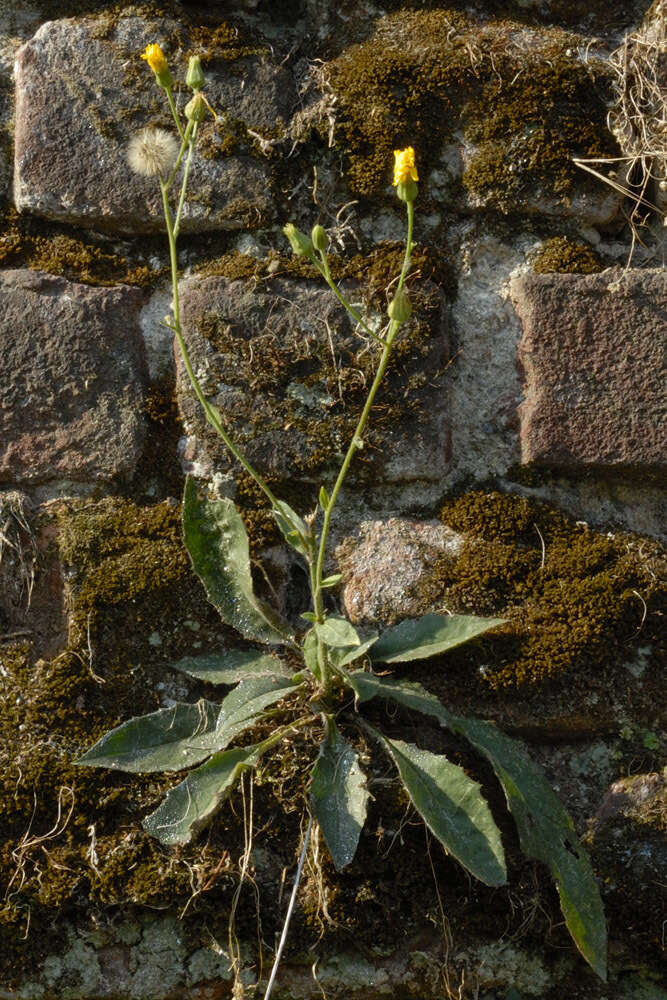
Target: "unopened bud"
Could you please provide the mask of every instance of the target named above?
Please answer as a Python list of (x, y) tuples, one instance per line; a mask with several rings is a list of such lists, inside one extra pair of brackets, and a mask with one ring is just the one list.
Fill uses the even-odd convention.
[(401, 323), (405, 322), (412, 316), (412, 307), (408, 295), (402, 289), (398, 289), (388, 308), (388, 314), (391, 320)]
[(318, 224), (313, 227), (311, 235), (313, 246), (314, 244), (315, 249), (322, 253), (326, 251), (328, 244), (328, 238), (325, 229), (320, 225)]
[(295, 255), (301, 256), (312, 257), (314, 249), (312, 240), (305, 234), (299, 230), (292, 224), (289, 223), (283, 227), (283, 231), (290, 244)]
[(197, 91), (185, 107), (184, 112), (187, 119), (198, 123), (202, 122), (206, 116), (207, 110), (206, 103), (202, 95)]
[(416, 199), (418, 191), (417, 183), (413, 179), (409, 179), (400, 182), (396, 185), (397, 191), (397, 197), (404, 202), (412, 202)]
[(186, 78), (186, 85), (196, 92), (202, 90), (205, 80), (199, 56), (190, 57)]

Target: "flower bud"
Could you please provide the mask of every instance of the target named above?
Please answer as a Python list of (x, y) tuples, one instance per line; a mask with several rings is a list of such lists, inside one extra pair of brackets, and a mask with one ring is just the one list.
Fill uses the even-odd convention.
[(412, 307), (408, 296), (402, 289), (398, 289), (388, 308), (388, 314), (391, 320), (401, 323), (405, 322), (412, 316)]
[(202, 90), (205, 80), (204, 74), (201, 66), (200, 57), (195, 55), (190, 57), (186, 77), (186, 85), (196, 92)]
[(295, 255), (310, 257), (313, 255), (314, 249), (312, 240), (292, 224), (288, 223), (283, 227), (283, 231), (290, 244)]
[(318, 224), (313, 227), (311, 235), (312, 242), (316, 250), (322, 253), (326, 251), (328, 244), (328, 238), (325, 229), (320, 225)]
[(399, 182), (396, 186), (397, 192), (397, 197), (404, 202), (412, 202), (416, 199), (418, 191), (418, 186), (411, 178), (403, 182)]
[(158, 84), (166, 89), (170, 89), (173, 84), (173, 79), (163, 52), (158, 44), (153, 43), (147, 46), (141, 58), (147, 61), (154, 73)]
[(206, 103), (202, 94), (197, 91), (185, 107), (184, 112), (187, 119), (198, 123), (202, 122), (206, 116), (207, 110)]

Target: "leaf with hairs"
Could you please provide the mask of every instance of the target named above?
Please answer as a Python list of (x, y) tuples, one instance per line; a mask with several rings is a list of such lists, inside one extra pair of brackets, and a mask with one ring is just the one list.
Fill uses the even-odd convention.
[(321, 830), (335, 866), (338, 872), (353, 860), (360, 836), (365, 821), (368, 797), (365, 777), (360, 767), (358, 757), (352, 746), (343, 737), (332, 720), (328, 720), (326, 736), (321, 745), (319, 756), (313, 768), (310, 792), (312, 810)]
[(504, 734), (491, 722), (455, 716), (452, 729), (466, 737), (479, 752), (488, 758), (504, 789), (508, 806), (516, 822), (522, 850), (529, 857), (542, 862), (548, 867), (555, 881), (567, 927), (580, 952), (601, 979), (606, 980), (607, 936), (603, 905), (588, 856), (576, 836), (572, 821), (538, 765), (527, 754), (520, 743)]
[(485, 633), (498, 626), (506, 623), (506, 619), (476, 617), (478, 616), (429, 614), (417, 619), (406, 619), (398, 625), (384, 632), (373, 647), (370, 655), (373, 662), (392, 663), (431, 657), (443, 653)]
[(195, 657), (186, 657), (170, 664), (171, 668), (185, 673), (199, 680), (216, 685), (227, 685), (234, 684), (251, 676), (283, 674), (290, 677), (291, 672), (283, 662), (274, 655), (254, 650), (231, 649), (216, 653), (203, 654)]
[(490, 886), (498, 886), (506, 883), (506, 866), (500, 834), (486, 802), (481, 794), (480, 785), (469, 778), (463, 769), (446, 758), (418, 748), (414, 745), (380, 736), (396, 765), (401, 779), (415, 808), (430, 830), (450, 853), (479, 880)]
[(144, 829), (165, 845), (185, 844), (212, 819), (243, 773), (256, 765), (260, 755), (256, 746), (220, 751), (212, 756), (209, 761), (193, 771), (179, 784), (169, 791), (160, 806), (142, 822)]
[(199, 763), (217, 749), (217, 725), (221, 705), (201, 699), (196, 703), (178, 703), (171, 707), (128, 720), (105, 734), (75, 763), (86, 766), (103, 767), (135, 773), (148, 773), (158, 771), (178, 771)]
[(224, 622), (234, 627), (246, 638), (270, 644), (283, 644), (291, 638), (289, 625), (255, 595), (250, 571), (249, 542), (242, 519), (231, 500), (225, 499), (211, 501), (199, 498), (194, 481), (189, 476), (186, 481), (183, 504), (183, 526), (185, 542), (194, 569), (204, 585), (208, 599), (218, 610)]

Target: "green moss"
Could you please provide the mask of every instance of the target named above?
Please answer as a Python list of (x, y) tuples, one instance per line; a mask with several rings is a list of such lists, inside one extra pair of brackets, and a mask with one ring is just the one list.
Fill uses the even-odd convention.
[(546, 193), (564, 197), (571, 193), (578, 173), (572, 157), (592, 158), (618, 155), (616, 143), (606, 126), (606, 108), (602, 95), (608, 82), (607, 70), (599, 60), (584, 65), (568, 53), (572, 42), (565, 37), (549, 44), (539, 53), (540, 61), (526, 57), (520, 72), (511, 80), (492, 78), (485, 82), (479, 94), (463, 108), (464, 139), (478, 148), (464, 171), (463, 184), (474, 195), (483, 196), (490, 191), (498, 202), (520, 195), (528, 187), (537, 187)]
[(479, 147), (466, 168), (462, 183), (475, 195), (496, 194), (497, 207), (514, 211), (517, 205), (502, 201), (536, 185), (563, 198), (570, 193), (577, 172), (571, 156), (605, 156), (616, 150), (614, 141), (606, 127), (605, 88), (609, 72), (600, 60), (589, 60), (586, 67), (566, 52), (578, 46), (577, 38), (559, 29), (541, 29), (525, 48), (513, 43), (522, 26), (514, 21), (492, 21), (482, 25), (450, 9), (427, 11), (405, 10), (381, 19), (370, 39), (347, 50), (328, 67), (340, 109), (339, 129), (348, 153), (348, 179), (353, 190), (366, 195), (377, 194), (389, 183), (393, 149), (411, 145), (416, 148), (422, 179), (438, 164), (443, 143), (463, 128), (466, 140)]
[(65, 564), (76, 568), (77, 605), (85, 614), (102, 604), (115, 604), (126, 602), (154, 589), (171, 586), (185, 574), (188, 564), (182, 543), (179, 510), (176, 505), (165, 502), (152, 508), (139, 508), (129, 501), (108, 498), (94, 505), (94, 510), (62, 515), (60, 540), (61, 554)]
[(640, 645), (654, 642), (661, 648), (658, 625), (665, 603), (666, 592), (660, 569), (666, 557), (659, 544), (628, 535), (603, 535), (574, 522), (550, 507), (522, 498), (497, 494), (472, 493), (446, 504), (440, 513), (441, 520), (453, 528), (470, 536), (456, 562), (444, 565), (441, 577), (447, 606), (451, 611), (508, 616), (512, 623), (493, 645), (485, 677), (492, 687), (540, 682), (573, 671), (592, 670), (631, 658), (631, 640)]
[(531, 259), (531, 264), (535, 273), (571, 273), (588, 274), (600, 272), (604, 267), (598, 254), (588, 245), (571, 240), (563, 236), (558, 236), (545, 241)]
[(61, 225), (45, 223), (19, 214), (9, 206), (0, 207), (0, 223), (4, 228), (4, 235), (0, 249), (0, 266), (15, 268), (25, 267), (61, 276), (72, 281), (99, 286), (123, 284), (145, 287), (152, 285), (161, 273), (138, 261), (133, 263), (118, 254), (110, 253), (95, 242), (94, 238), (80, 234)]

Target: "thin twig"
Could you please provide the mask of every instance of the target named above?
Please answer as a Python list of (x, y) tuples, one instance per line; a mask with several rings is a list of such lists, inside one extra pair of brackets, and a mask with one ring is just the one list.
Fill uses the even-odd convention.
[(277, 951), (269, 980), (265, 994), (264, 1000), (268, 1000), (272, 991), (285, 944), (298, 889), (306, 856), (311, 833), (313, 820), (311, 815), (309, 820), (299, 860), (294, 884)]

